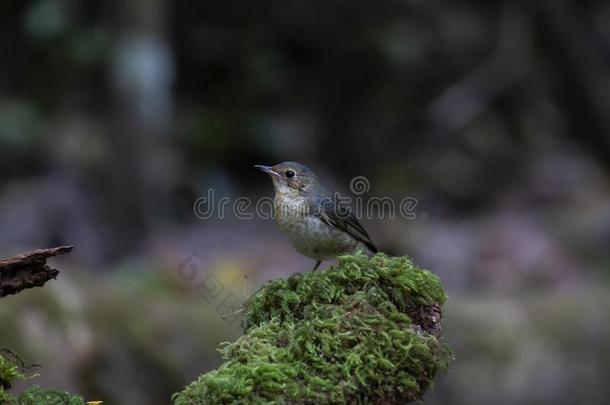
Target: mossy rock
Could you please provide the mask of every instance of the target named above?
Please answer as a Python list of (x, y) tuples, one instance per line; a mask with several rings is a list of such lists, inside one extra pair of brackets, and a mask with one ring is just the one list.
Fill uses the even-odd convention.
[(439, 280), (435, 275), (414, 265), (408, 258), (378, 254), (371, 258), (359, 253), (340, 257), (337, 264), (324, 271), (296, 274), (285, 280), (276, 280), (263, 287), (246, 302), (243, 323), (245, 334), (235, 342), (221, 348), (225, 362), (220, 368), (201, 376), (173, 398), (176, 405), (219, 404), (400, 404), (421, 398), (430, 386), (437, 372), (446, 368), (452, 357), (452, 352), (440, 339), (441, 306), (447, 300)]

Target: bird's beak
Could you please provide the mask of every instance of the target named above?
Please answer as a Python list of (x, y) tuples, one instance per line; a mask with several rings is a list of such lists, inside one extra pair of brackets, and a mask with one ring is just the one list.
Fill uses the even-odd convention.
[(273, 168), (269, 166), (261, 165), (255, 165), (254, 167), (257, 169), (270, 175), (276, 176), (280, 177), (279, 173), (273, 170)]

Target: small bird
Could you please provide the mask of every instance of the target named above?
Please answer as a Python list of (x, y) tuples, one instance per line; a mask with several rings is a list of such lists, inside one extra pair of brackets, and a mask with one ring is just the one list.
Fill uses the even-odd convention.
[(341, 202), (336, 193), (332, 193), (321, 184), (313, 172), (304, 165), (296, 162), (285, 162), (272, 166), (257, 165), (254, 167), (272, 176), (275, 192), (274, 206), (275, 210), (275, 219), (281, 232), (286, 236), (298, 252), (317, 261), (312, 271), (317, 270), (323, 260), (331, 259), (341, 254), (354, 252), (359, 249), (377, 253), (377, 249), (366, 231), (348, 207)]

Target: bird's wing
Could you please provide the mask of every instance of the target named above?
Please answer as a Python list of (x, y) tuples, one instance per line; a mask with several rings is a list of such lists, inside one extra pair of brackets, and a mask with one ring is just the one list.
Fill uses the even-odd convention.
[(356, 239), (366, 245), (373, 253), (377, 253), (378, 251), (367, 232), (354, 215), (349, 208), (333, 197), (326, 196), (314, 199), (310, 199), (310, 212), (317, 216), (326, 223), (348, 233)]

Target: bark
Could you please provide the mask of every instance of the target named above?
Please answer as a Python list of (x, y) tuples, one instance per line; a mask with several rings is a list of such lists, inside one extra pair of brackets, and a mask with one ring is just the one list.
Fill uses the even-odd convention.
[(48, 258), (70, 252), (74, 248), (71, 246), (64, 246), (48, 249), (40, 249), (6, 259), (0, 261), (0, 297), (4, 297), (12, 294), (16, 294), (25, 289), (42, 286), (48, 281), (56, 278), (59, 273), (57, 269), (52, 268), (46, 263)]

